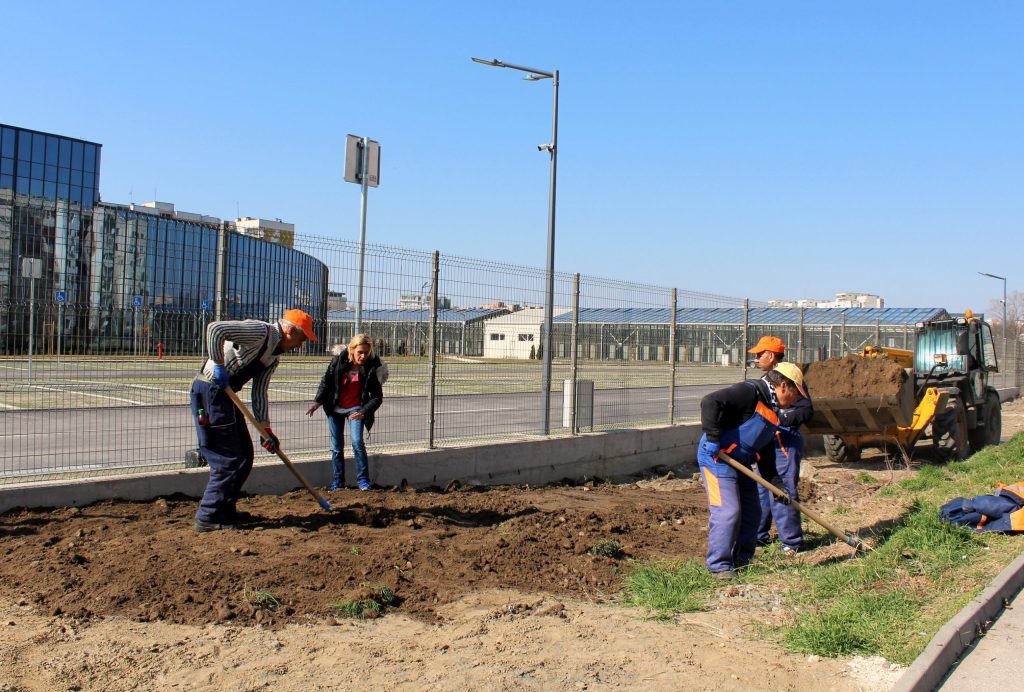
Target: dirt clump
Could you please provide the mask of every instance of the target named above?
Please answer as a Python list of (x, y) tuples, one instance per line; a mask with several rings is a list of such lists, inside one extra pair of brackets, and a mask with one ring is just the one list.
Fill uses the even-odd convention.
[(820, 398), (896, 397), (909, 377), (906, 371), (895, 361), (882, 357), (864, 357), (852, 354), (841, 357), (811, 363), (804, 367), (804, 378), (812, 397)]

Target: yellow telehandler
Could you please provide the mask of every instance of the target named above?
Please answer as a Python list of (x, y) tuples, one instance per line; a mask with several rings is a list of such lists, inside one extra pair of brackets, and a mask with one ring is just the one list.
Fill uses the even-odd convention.
[[(1001, 405), (998, 392), (988, 384), (990, 374), (999, 370), (990, 326), (969, 311), (965, 315), (932, 320), (916, 325), (915, 350), (869, 346), (856, 357), (868, 359), (885, 359), (901, 366), (906, 374), (898, 386), (884, 386), (854, 373), (851, 396), (827, 397), (828, 387), (821, 387), (826, 396), (815, 396), (815, 386), (811, 386), (815, 415), (804, 432), (823, 435), (826, 454), (837, 462), (858, 461), (862, 448), (895, 444), (906, 454), (922, 439), (930, 437), (944, 459), (964, 459), (973, 451), (999, 442), (1001, 433)], [(805, 376), (811, 381), (817, 363), (810, 363)], [(822, 367), (820, 372), (827, 378), (827, 368)]]

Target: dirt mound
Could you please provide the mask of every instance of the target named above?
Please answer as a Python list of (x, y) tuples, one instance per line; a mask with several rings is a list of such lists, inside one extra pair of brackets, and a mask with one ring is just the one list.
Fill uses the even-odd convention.
[(259, 518), (245, 530), (196, 534), (192, 528), (196, 500), (165, 497), (149, 503), (104, 502), (80, 509), (18, 511), (0, 516), (0, 549), (6, 557), (0, 568), (0, 594), (31, 604), (46, 614), (84, 617), (119, 615), (138, 621), (163, 620), (186, 624), (229, 621), (268, 624), (330, 620), (367, 589), (392, 595), (383, 607), (427, 620), (436, 618), (436, 609), (482, 587), (548, 593), (599, 602), (618, 592), (624, 560), (700, 556), (705, 552), (707, 509), (703, 491), (696, 483), (659, 490), (640, 484), (571, 487), (462, 489), (455, 491), (341, 491), (329, 494), (337, 513), (322, 513), (306, 493), (247, 498), (238, 507)]
[(855, 355), (847, 355), (841, 358), (830, 359), (811, 363), (804, 368), (804, 377), (812, 397), (824, 399), (829, 398), (896, 397), (909, 376), (896, 361), (880, 357), (863, 357)]

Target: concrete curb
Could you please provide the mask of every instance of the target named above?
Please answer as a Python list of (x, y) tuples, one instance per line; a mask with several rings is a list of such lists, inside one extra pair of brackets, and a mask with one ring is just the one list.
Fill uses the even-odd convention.
[(923, 651), (896, 683), (892, 692), (929, 692), (938, 686), (961, 655), (987, 628), (1024, 585), (1024, 551), (1005, 568), (985, 590), (964, 607), (961, 611), (939, 630)]

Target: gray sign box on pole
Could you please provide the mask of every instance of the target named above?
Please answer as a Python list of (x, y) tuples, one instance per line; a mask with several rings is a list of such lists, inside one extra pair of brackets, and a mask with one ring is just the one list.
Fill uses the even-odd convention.
[(42, 259), (36, 258), (22, 257), (22, 278), (38, 279), (42, 277), (43, 263)]
[[(346, 139), (346, 152), (345, 159), (344, 180), (351, 183), (362, 184), (362, 148), (363, 138), (349, 134)], [(373, 187), (378, 187), (380, 178), (380, 143), (374, 140), (368, 140), (367, 185)]]

